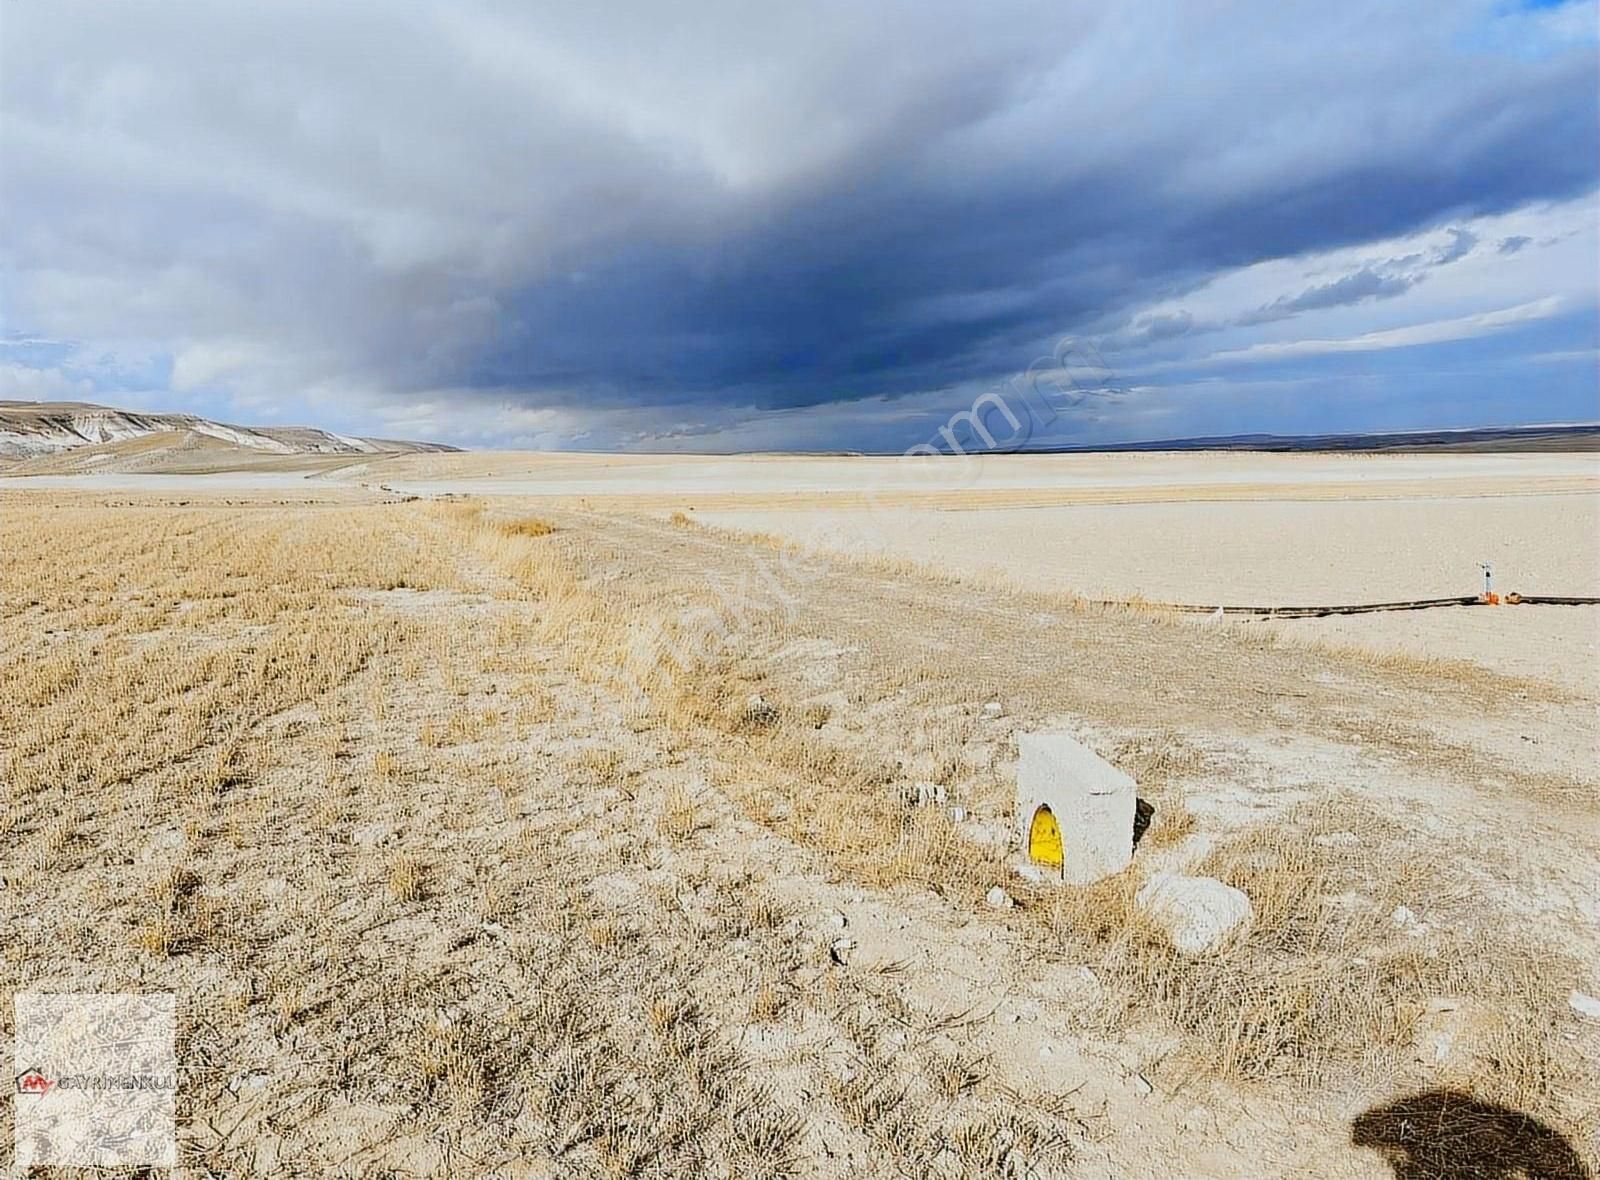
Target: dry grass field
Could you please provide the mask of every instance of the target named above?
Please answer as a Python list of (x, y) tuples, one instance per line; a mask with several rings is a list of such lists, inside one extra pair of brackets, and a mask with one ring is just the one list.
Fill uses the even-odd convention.
[[(1591, 1155), (1600, 1129), (1600, 1029), (1569, 1008), (1570, 991), (1600, 992), (1600, 862), (1594, 701), (1570, 685), (1448, 661), (1320, 648), (1258, 628), (1213, 626), (879, 560), (821, 557), (674, 516), (492, 497), (405, 500), (305, 484), (300, 494), (0, 490), (0, 822), (4, 843), (0, 981), (10, 990), (169, 990), (179, 995), (182, 1156), (197, 1174), (543, 1176), (1383, 1176), (1423, 1154), (1394, 1104), (1462, 1094), (1534, 1117)], [(1134, 777), (1153, 812), (1130, 871), (1088, 889), (1049, 889), (1016, 875), (1007, 842), (1017, 733), (1064, 722)], [(1219, 877), (1250, 895), (1258, 917), (1243, 940), (1209, 958), (1179, 957), (1132, 902), (1151, 873), (1179, 867)], [(1488, 1169), (1544, 1150), (1550, 1176), (1565, 1157), (1481, 1121), (1466, 1129)], [(999, 884), (1016, 902), (999, 910), (983, 900)]]

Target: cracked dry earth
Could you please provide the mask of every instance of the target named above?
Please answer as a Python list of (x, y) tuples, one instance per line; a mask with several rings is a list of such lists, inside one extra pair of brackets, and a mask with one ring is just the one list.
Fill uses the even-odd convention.
[[(1596, 1128), (1598, 1036), (1566, 1007), (1570, 989), (1597, 991), (1595, 704), (1557, 686), (1453, 666), (1364, 659), (1138, 613), (1083, 612), (1071, 603), (859, 564), (803, 560), (752, 540), (639, 516), (531, 512), (526, 503), (214, 503), (13, 494), (0, 500), (5, 878), (0, 983), (12, 990), (171, 990), (179, 995), (182, 1155), (202, 1175), (1390, 1176), (1384, 1152), (1352, 1142), (1352, 1121), (1394, 1098), (1450, 1087), (1531, 1114), (1589, 1153)], [(1008, 844), (1016, 733), (1065, 723), (1137, 778), (1155, 813), (1130, 872), (1087, 890), (1049, 890), (1017, 876)], [(1259, 915), (1246, 940), (1207, 961), (1179, 959), (1141, 922), (1131, 896), (1153, 870), (1177, 867), (1222, 877), (1249, 892)], [(983, 902), (996, 884), (1016, 899), (1003, 911)]]

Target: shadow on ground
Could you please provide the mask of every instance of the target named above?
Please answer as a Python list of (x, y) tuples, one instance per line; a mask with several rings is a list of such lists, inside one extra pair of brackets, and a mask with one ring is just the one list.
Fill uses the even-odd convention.
[(1591, 1180), (1593, 1175), (1570, 1142), (1557, 1131), (1526, 1114), (1449, 1090), (1433, 1090), (1406, 1097), (1365, 1112), (1352, 1122), (1352, 1141), (1356, 1146), (1374, 1149), (1384, 1154), (1397, 1180)]

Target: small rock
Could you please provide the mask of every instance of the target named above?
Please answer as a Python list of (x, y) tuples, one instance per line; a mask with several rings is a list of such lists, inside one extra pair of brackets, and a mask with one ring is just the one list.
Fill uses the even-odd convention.
[(184, 848), (188, 842), (180, 831), (168, 831), (157, 834), (147, 841), (138, 854), (138, 861), (145, 863), (167, 859), (169, 855)]
[(1419, 921), (1414, 911), (1402, 904), (1396, 907), (1391, 916), (1391, 921), (1397, 928), (1414, 937), (1420, 937), (1427, 933), (1428, 927)]
[(1572, 990), (1568, 998), (1569, 1005), (1576, 1014), (1582, 1018), (1595, 1021), (1600, 1021), (1600, 999), (1576, 990)]
[(1157, 873), (1136, 894), (1136, 904), (1168, 937), (1175, 949), (1187, 956), (1198, 956), (1220, 949), (1236, 936), (1242, 936), (1255, 916), (1247, 894), (1214, 878)]
[(242, 1092), (263, 1089), (271, 1078), (265, 1071), (256, 1070), (243, 1072), (235, 1075), (229, 1080), (228, 1087), (229, 1091), (236, 1095)]
[(983, 714), (986, 718), (993, 719), (1001, 717), (1004, 711), (1003, 707), (999, 701), (990, 701), (983, 706)]
[(846, 928), (848, 924), (848, 920), (846, 916), (842, 911), (835, 910), (831, 913), (829, 921), (831, 925), (836, 929), (842, 930)]
[(1449, 1060), (1456, 1041), (1456, 1034), (1446, 1030), (1435, 1034), (1433, 1046), (1433, 1060), (1435, 1064), (1444, 1064)]
[(1039, 1056), (1042, 1058), (1048, 1058), (1053, 1056), (1053, 1050), (1050, 1046), (1046, 1045), (1039, 1048)]
[(394, 828), (391, 824), (376, 822), (352, 830), (351, 835), (352, 843), (362, 847), (370, 848), (379, 846), (391, 838), (394, 834)]
[(1503, 1021), (1492, 1008), (1466, 997), (1433, 997), (1427, 1001), (1415, 1019), (1412, 1050), (1414, 1059), (1439, 1075), (1465, 1078), (1492, 1059), (1493, 1048), (1503, 1027)]
[(854, 950), (856, 946), (855, 940), (850, 938), (835, 939), (830, 945), (829, 950), (830, 957), (837, 966), (847, 966), (850, 952)]
[(1047, 879), (1046, 870), (1041, 866), (1031, 862), (1018, 862), (1012, 866), (1017, 875), (1030, 882), (1037, 884), (1043, 884)]
[(1141, 1096), (1150, 1096), (1154, 1091), (1153, 1084), (1141, 1073), (1134, 1073), (1130, 1079), (1134, 1090)]
[(1015, 902), (1002, 886), (996, 885), (989, 890), (985, 897), (986, 904), (995, 909), (1004, 910), (1013, 908)]

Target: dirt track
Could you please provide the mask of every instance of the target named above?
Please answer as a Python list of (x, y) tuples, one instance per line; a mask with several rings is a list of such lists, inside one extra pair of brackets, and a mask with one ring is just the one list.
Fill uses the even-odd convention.
[[(525, 503), (493, 503), (481, 521), (434, 505), (100, 505), (78, 498), (79, 548), (9, 571), (4, 653), (13, 671), (51, 664), (5, 720), (34, 786), (11, 812), (19, 866), (0, 913), (27, 933), (8, 950), (18, 983), (174, 989), (203, 1020), (187, 1044), (185, 1101), (199, 1157), (223, 1167), (302, 1175), (314, 1161), (459, 1174), (570, 1174), (595, 1157), (647, 1173), (780, 1142), (807, 1175), (987, 1174), (981, 1161), (1007, 1142), (1040, 1173), (1384, 1176), (1377, 1154), (1350, 1145), (1351, 1122), (1377, 1103), (1445, 1080), (1408, 1050), (1411, 1014), (1379, 1010), (1372, 1028), (1338, 1026), (1338, 991), (1365, 987), (1370, 956), (1463, 988), (1486, 971), (1522, 986), (1518, 963), (1457, 961), (1512, 929), (1559, 953), (1507, 1011), (1533, 1029), (1556, 1021), (1591, 1067), (1600, 1046), (1560, 1005), (1596, 957), (1593, 704), (1551, 685), (1310, 652), (1234, 627), (1197, 628), (1143, 613), (1076, 611), (1069, 601), (849, 562), (793, 563), (768, 545), (644, 517), (567, 511), (501, 545), (494, 522), (526, 520)], [(1256, 1004), (1254, 963), (1312, 973), (1320, 1006), (1293, 1043), (1331, 1055), (1321, 1066), (1252, 1041), (1234, 1077), (1208, 1011), (1186, 1032), (1167, 1017), (1181, 964), (1127, 971), (1115, 929), (1097, 950), (1079, 932), (1121, 921), (1117, 895), (1038, 889), (1005, 864), (1015, 733), (1065, 723), (1134, 774), (1157, 813), (1135, 871), (1196, 864), (1256, 830), (1287, 841), (1285, 867), (1262, 876), (1245, 856), (1269, 945), (1210, 968), (1236, 1014)], [(194, 751), (175, 751), (163, 718), (114, 708), (151, 662), (185, 671), (192, 645), (241, 656), (244, 680), (201, 686), (230, 706), (217, 734), (196, 726)], [(673, 689), (642, 709), (582, 640), (689, 624), (709, 636)], [(249, 653), (295, 646), (310, 621), (378, 650), (289, 708)], [(59, 790), (51, 726), (126, 749), (136, 720), (150, 764), (90, 768), (125, 777), (97, 796)], [(1274, 919), (1274, 888), (1315, 896), (1332, 885), (1358, 899), (1379, 942), (1343, 945), (1316, 927)], [(1560, 1075), (1539, 1076), (1554, 1089), (1519, 1099), (1578, 1135), (1594, 1127), (1593, 1096)], [(11, 544), (43, 547), (62, 510), (8, 496)], [(149, 918), (153, 887), (184, 926), (154, 959), (125, 934)], [(964, 816), (901, 804), (907, 785), (937, 782)], [(588, 1031), (555, 1044), (549, 1004), (586, 1011)], [(1420, 914), (1426, 939), (1389, 927), (1396, 900)], [(979, 899), (998, 883), (1022, 903), (997, 913)], [(108, 733), (77, 718), (109, 695)]]
[[(1417, 902), (1437, 925), (1469, 928), (1493, 911), (1513, 925), (1534, 919), (1580, 962), (1600, 962), (1600, 942), (1590, 910), (1600, 879), (1596, 714), (1592, 702), (1544, 683), (1510, 680), (1467, 667), (1445, 678), (1428, 665), (1334, 657), (1234, 627), (1197, 628), (1150, 615), (1074, 611), (1061, 599), (923, 579), (846, 562), (785, 563), (778, 551), (705, 530), (636, 517), (586, 513), (555, 518), (565, 527), (551, 539), (587, 570), (586, 585), (614, 610), (644, 616), (710, 607), (727, 624), (735, 679), (785, 709), (816, 700), (847, 701), (846, 720), (830, 723), (830, 739), (894, 760), (911, 776), (938, 774), (941, 727), (959, 727), (964, 779), (957, 794), (976, 824), (1002, 828), (1009, 818), (1009, 754), (1015, 732), (1064, 721), (1136, 770), (1152, 768), (1144, 750), (1182, 751), (1150, 776), (1214, 837), (1317, 802), (1358, 796), (1394, 826), (1369, 836), (1361, 855), (1379, 860), (1442, 857), (1450, 876), (1417, 881)], [(1356, 1098), (1335, 1088), (1304, 1113), (1313, 1125)], [(1002, 702), (1004, 718), (973, 725), (969, 719), (991, 700)], [(937, 995), (955, 983), (938, 971), (936, 948), (925, 958)], [(703, 749), (728, 739), (708, 734)], [(1038, 1062), (1011, 1063), (1028, 1073)]]

